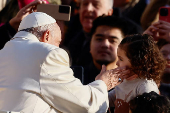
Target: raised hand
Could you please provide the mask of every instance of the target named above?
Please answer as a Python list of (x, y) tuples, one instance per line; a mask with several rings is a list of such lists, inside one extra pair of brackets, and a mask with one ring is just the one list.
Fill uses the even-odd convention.
[(170, 23), (163, 21), (159, 20), (158, 22), (154, 23), (145, 31), (144, 32), (143, 34), (147, 34), (153, 36), (153, 37), (155, 40), (164, 39), (168, 41), (169, 43), (170, 41)]
[(9, 23), (17, 32), (20, 23), (24, 17), (25, 17), (29, 14), (33, 12), (36, 12), (37, 10), (37, 5), (40, 4), (44, 4), (47, 2), (43, 0), (34, 0), (36, 1), (32, 2), (24, 7), (18, 12), (16, 16), (9, 21)]

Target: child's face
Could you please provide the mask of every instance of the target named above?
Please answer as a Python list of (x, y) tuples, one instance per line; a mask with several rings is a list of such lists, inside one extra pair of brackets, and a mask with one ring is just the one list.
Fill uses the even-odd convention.
[(126, 55), (124, 50), (122, 50), (119, 46), (118, 50), (118, 54), (117, 52), (118, 58), (118, 59), (117, 63), (116, 63), (118, 67), (124, 67), (124, 66), (129, 68), (130, 66), (131, 68), (131, 64), (127, 56)]

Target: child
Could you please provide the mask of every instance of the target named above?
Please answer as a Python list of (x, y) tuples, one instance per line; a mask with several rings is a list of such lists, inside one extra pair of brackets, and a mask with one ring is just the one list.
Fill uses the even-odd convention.
[(170, 113), (170, 101), (167, 97), (159, 95), (153, 91), (149, 93), (145, 93), (136, 97), (129, 102), (130, 106), (130, 113)]
[(117, 64), (119, 68), (120, 67), (126, 66), (126, 68), (130, 69), (132, 74), (129, 80), (129, 78), (123, 80), (123, 81), (120, 85), (116, 86), (113, 90), (109, 92), (109, 97), (110, 107), (115, 106), (115, 113), (129, 113), (129, 101), (135, 97), (144, 93), (148, 93), (152, 91), (154, 91), (159, 94), (158, 86), (157, 85), (160, 81), (160, 76), (163, 71), (165, 67), (165, 62), (159, 50), (152, 37), (148, 35), (132, 35), (134, 36), (129, 36), (123, 39), (120, 44), (118, 48), (118, 60)]

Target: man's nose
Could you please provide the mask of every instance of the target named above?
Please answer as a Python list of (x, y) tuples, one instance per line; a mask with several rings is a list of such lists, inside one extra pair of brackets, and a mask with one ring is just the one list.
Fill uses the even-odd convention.
[(110, 43), (108, 39), (106, 39), (102, 42), (102, 46), (105, 47), (109, 47)]
[(93, 11), (93, 7), (94, 8), (92, 3), (90, 3), (88, 4), (86, 9), (89, 11)]

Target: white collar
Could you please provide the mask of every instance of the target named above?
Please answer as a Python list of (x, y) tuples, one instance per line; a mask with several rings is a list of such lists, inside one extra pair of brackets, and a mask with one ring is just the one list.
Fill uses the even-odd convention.
[(17, 32), (13, 38), (11, 40), (18, 38), (20, 38), (30, 40), (38, 41), (39, 42), (38, 38), (34, 35), (31, 33), (24, 31), (20, 31), (18, 32)]

